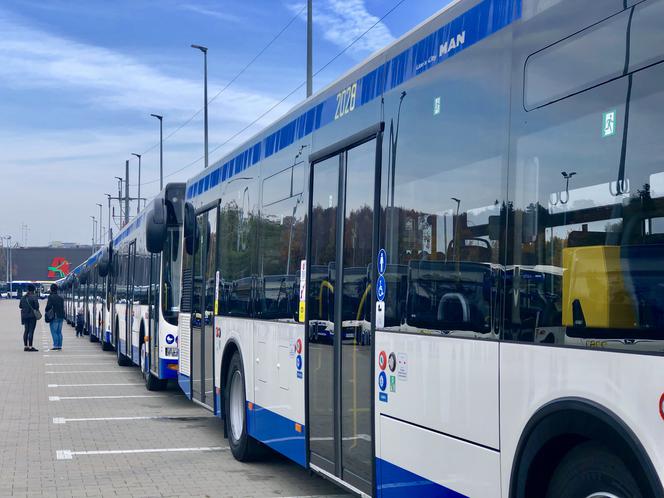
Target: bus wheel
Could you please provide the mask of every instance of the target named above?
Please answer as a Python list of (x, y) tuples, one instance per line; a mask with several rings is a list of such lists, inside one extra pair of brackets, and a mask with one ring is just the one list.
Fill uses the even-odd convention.
[(102, 350), (105, 351), (113, 351), (114, 348), (113, 348), (112, 344), (105, 341), (102, 336), (101, 342)]
[(246, 396), (244, 374), (239, 352), (235, 352), (230, 362), (226, 382), (226, 393), (224, 397), (225, 419), (226, 431), (228, 435), (229, 445), (234, 457), (240, 461), (249, 461), (254, 460), (260, 456), (260, 443), (247, 434), (246, 413)]
[(152, 374), (150, 367), (147, 365), (146, 358), (145, 344), (144, 342), (140, 356), (140, 366), (143, 376), (145, 383), (146, 389), (149, 391), (157, 391), (164, 390), (167, 385), (167, 379), (160, 379)]
[(579, 445), (570, 451), (563, 459), (555, 470), (547, 492), (547, 498), (642, 498), (643, 496), (630, 470), (617, 455), (606, 447), (598, 443), (591, 441)]

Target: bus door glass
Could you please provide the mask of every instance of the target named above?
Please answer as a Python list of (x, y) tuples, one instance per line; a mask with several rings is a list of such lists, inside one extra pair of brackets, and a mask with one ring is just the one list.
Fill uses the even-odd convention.
[(371, 411), (372, 299), (371, 273), (373, 249), (373, 225), (376, 154), (376, 138), (344, 151), (339, 154), (312, 165), (313, 185), (311, 196), (310, 266), (307, 297), (309, 378), (308, 389), (308, 416), (311, 464), (333, 475), (361, 491), (372, 493), (372, 440)]
[(197, 238), (194, 255), (194, 263), (193, 276), (194, 280), (193, 291), (192, 337), (192, 381), (193, 399), (211, 407), (214, 401), (213, 371), (214, 327), (214, 297), (216, 254), (217, 208), (202, 213), (197, 216)]
[(134, 303), (134, 285), (136, 261), (136, 243), (134, 240), (129, 247), (129, 255), (128, 268), (126, 310), (127, 318), (126, 325), (126, 356), (133, 359), (132, 352), (133, 335)]

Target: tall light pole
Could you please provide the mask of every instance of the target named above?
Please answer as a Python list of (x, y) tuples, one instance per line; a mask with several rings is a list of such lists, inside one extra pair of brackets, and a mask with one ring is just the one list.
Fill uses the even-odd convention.
[(156, 118), (159, 120), (160, 130), (160, 192), (163, 188), (163, 115), (151, 114), (151, 116)]
[(125, 206), (124, 221), (124, 225), (128, 225), (129, 221), (129, 164), (129, 160), (126, 160), (125, 167), (125, 196), (124, 200)]
[(95, 250), (95, 243), (96, 223), (96, 219), (94, 216), (90, 216), (90, 217), (92, 220), (92, 251), (94, 254)]
[(107, 196), (108, 200), (108, 242), (110, 242), (111, 238), (111, 202), (112, 198), (111, 194), (106, 193), (105, 195)]
[(99, 208), (99, 237), (98, 241), (100, 246), (102, 245), (102, 240), (103, 236), (102, 229), (102, 218), (103, 214), (102, 209), (103, 209), (101, 203), (96, 203)]
[(119, 204), (120, 216), (120, 226), (122, 223), (122, 193), (122, 189), (124, 181), (125, 180), (120, 177), (117, 176), (115, 177), (118, 181), (118, 197), (117, 199)]
[(313, 46), (312, 48), (313, 40), (313, 23), (312, 0), (308, 0), (307, 7), (307, 92), (306, 94), (307, 98), (311, 96), (313, 91)]
[(204, 146), (204, 150), (205, 162), (204, 167), (208, 169), (208, 109), (207, 86), (207, 54), (208, 48), (200, 45), (196, 45), (192, 44), (191, 47), (199, 50), (203, 53), (204, 57)]
[(137, 157), (138, 159), (138, 191), (137, 216), (140, 212), (141, 196), (140, 191), (141, 193), (141, 160), (142, 154), (132, 153), (132, 155)]

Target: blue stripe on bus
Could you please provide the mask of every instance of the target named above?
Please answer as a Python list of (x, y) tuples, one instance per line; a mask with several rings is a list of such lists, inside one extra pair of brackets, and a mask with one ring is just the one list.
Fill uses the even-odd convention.
[(105, 337), (104, 342), (106, 342), (108, 344), (112, 344), (111, 333), (108, 329), (105, 333)]
[(191, 400), (192, 396), (191, 391), (191, 381), (190, 377), (178, 372), (178, 383), (183, 392), (187, 398)]
[[(306, 431), (304, 426), (254, 403), (251, 411), (246, 405), (248, 434), (263, 443), (306, 468)], [(296, 425), (300, 427), (300, 431), (296, 430)]]
[(139, 365), (140, 365), (140, 356), (138, 347), (132, 345), (131, 354), (132, 355), (131, 359), (134, 364)]
[[(468, 48), (506, 27), (521, 17), (522, 0), (484, 0), (404, 51), (357, 80), (357, 93), (356, 108), (361, 107)], [(186, 190), (186, 199), (192, 199), (254, 165), (262, 159), (267, 158), (309, 135), (315, 131), (339, 119), (337, 115), (337, 95), (333, 94), (323, 101), (304, 111), (297, 117), (263, 139), (216, 168), (205, 176), (193, 182)], [(463, 42), (457, 45), (456, 40), (463, 32)], [(455, 41), (454, 45), (448, 44), (451, 40)]]
[(445, 498), (467, 498), (466, 496), (453, 490), (411, 472), (380, 458), (376, 458), (376, 472), (378, 496), (382, 498), (432, 498), (436, 497)]
[(178, 370), (168, 368), (168, 365), (177, 365), (178, 360), (170, 359), (159, 358), (159, 365), (158, 374), (159, 372), (158, 379), (174, 379), (178, 378)]

